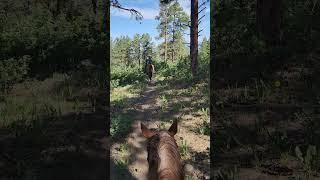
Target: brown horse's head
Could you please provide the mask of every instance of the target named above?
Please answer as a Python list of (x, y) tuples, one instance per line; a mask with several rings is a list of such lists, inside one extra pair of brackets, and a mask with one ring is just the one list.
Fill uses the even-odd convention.
[(149, 166), (148, 179), (151, 180), (165, 179), (170, 180), (183, 180), (183, 171), (180, 160), (180, 156), (179, 152), (178, 147), (174, 138), (174, 136), (177, 132), (177, 121), (175, 121), (171, 126), (168, 131), (164, 130), (159, 131), (152, 129), (148, 129), (145, 125), (141, 123), (141, 128), (143, 136), (147, 138), (147, 146), (148, 158), (147, 158)]

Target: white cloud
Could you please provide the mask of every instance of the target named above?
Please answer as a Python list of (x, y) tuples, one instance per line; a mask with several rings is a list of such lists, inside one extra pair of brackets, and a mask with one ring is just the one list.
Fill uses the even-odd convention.
[[(136, 10), (139, 11), (142, 15), (144, 20), (145, 19), (156, 19), (154, 18), (158, 15), (159, 11), (158, 9), (146, 8), (131, 7), (127, 7), (125, 8), (131, 9), (131, 8)], [(123, 17), (127, 18), (131, 18), (132, 16), (132, 15), (129, 11), (121, 10), (116, 8), (112, 8), (111, 11), (110, 15), (113, 16)]]

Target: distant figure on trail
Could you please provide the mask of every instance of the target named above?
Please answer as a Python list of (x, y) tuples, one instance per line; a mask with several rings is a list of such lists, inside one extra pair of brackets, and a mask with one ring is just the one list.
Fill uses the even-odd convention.
[(151, 59), (151, 56), (148, 56), (148, 57), (145, 64), (145, 69), (144, 69), (146, 74), (148, 75), (149, 79), (149, 81), (151, 81), (153, 73), (154, 73), (154, 66)]
[(152, 68), (152, 73), (156, 72), (155, 71), (154, 66), (152, 61), (151, 56), (148, 56), (147, 60), (146, 58), (145, 69), (146, 74), (147, 72), (147, 65), (150, 64)]

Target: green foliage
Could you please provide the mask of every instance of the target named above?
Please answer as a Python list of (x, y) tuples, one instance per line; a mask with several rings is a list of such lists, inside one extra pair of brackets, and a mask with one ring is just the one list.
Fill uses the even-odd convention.
[(198, 131), (200, 134), (210, 136), (210, 123), (206, 121), (203, 121), (201, 125), (198, 127)]
[(206, 39), (206, 37), (204, 37), (200, 46), (199, 53), (199, 61), (202, 63), (206, 63), (206, 65), (210, 64), (208, 62), (210, 58), (210, 47), (209, 40)]
[(128, 54), (132, 52), (129, 51), (131, 43), (129, 42), (131, 41), (129, 37), (127, 36), (122, 36), (120, 37), (115, 39), (112, 43), (113, 44), (111, 52), (111, 63), (114, 64), (122, 64), (123, 66), (128, 65), (132, 63), (130, 58), (130, 54)]
[(136, 67), (127, 67), (123, 65), (124, 66), (112, 66), (111, 73), (111, 87), (123, 86), (129, 84), (133, 84), (137, 82), (143, 82), (145, 78), (145, 74), (140, 70)]
[(111, 42), (111, 64), (113, 65), (128, 66), (132, 66), (130, 67), (136, 66), (139, 64), (143, 67), (145, 61), (148, 55), (153, 56), (154, 54), (153, 49), (154, 47), (151, 36), (148, 33), (140, 35), (141, 34), (135, 34), (132, 40), (129, 36), (121, 36), (116, 38), (112, 41)]
[[(280, 35), (282, 43), (281, 47), (268, 47), (264, 39), (260, 37), (256, 27), (256, 1), (250, 1), (246, 0), (242, 1), (232, 0), (226, 1), (218, 0), (211, 3), (211, 10), (214, 15), (211, 25), (212, 33), (216, 49), (215, 53), (218, 54), (230, 55), (235, 54), (249, 54), (253, 56), (270, 55), (274, 57), (279, 55), (273, 51), (276, 49), (281, 49), (280, 53), (285, 54), (288, 52), (294, 52), (292, 53), (312, 51), (314, 48), (319, 46), (320, 31), (319, 33), (320, 22), (314, 20), (320, 18), (320, 7), (317, 1), (305, 1), (301, 0), (295, 1), (291, 1), (287, 0), (283, 1)], [(304, 43), (304, 47), (300, 45)]]
[[(167, 78), (173, 78), (177, 80), (184, 80), (187, 82), (191, 82), (192, 80), (191, 68), (190, 67), (188, 62), (188, 58), (182, 58), (184, 59), (180, 59), (176, 62), (172, 63), (168, 63), (162, 62), (158, 64), (155, 65), (159, 74)], [(208, 71), (210, 70), (208, 69), (207, 69)]]
[(120, 137), (130, 130), (130, 126), (127, 125), (130, 124), (131, 120), (130, 118), (123, 115), (118, 115), (111, 118), (110, 130), (110, 133), (112, 137)]
[(163, 111), (166, 107), (167, 109), (168, 103), (168, 97), (165, 95), (161, 95), (160, 98), (161, 104), (161, 108)]
[(153, 50), (153, 44), (151, 36), (147, 33), (148, 34), (142, 34), (141, 39), (142, 52), (142, 56), (143, 60), (147, 60), (145, 59), (149, 56), (153, 56), (154, 55)]
[(204, 115), (204, 119), (200, 125), (201, 126), (197, 127), (197, 131), (201, 134), (203, 135), (207, 135), (210, 136), (210, 128), (209, 113), (209, 108), (201, 108), (201, 111)]
[(210, 68), (210, 44), (209, 39), (206, 39), (206, 37), (204, 37), (201, 43), (199, 50), (199, 56), (198, 54), (199, 64), (198, 77), (202, 78), (207, 77), (209, 77)]
[(157, 28), (159, 33), (158, 39), (165, 39), (159, 46), (159, 54), (163, 60), (167, 61), (168, 60), (174, 61), (186, 55), (186, 47), (183, 43), (185, 42), (183, 38), (183, 33), (187, 28), (187, 26), (189, 19), (188, 15), (183, 10), (178, 1), (173, 1), (169, 3), (160, 3), (160, 8), (159, 15), (155, 19), (159, 21)]
[(94, 62), (100, 61), (103, 56), (107, 42), (105, 39), (105, 35), (101, 30), (100, 26), (101, 20), (98, 16), (93, 16), (93, 12), (88, 7), (88, 2), (82, 2), (78, 4), (73, 0), (65, 3), (64, 7), (62, 7), (58, 15), (55, 11), (53, 7), (39, 1), (31, 0), (29, 5), (15, 1), (9, 6), (7, 1), (0, 3), (0, 7), (8, 7), (5, 12), (0, 14), (0, 18), (2, 22), (2, 28), (0, 30), (0, 59), (8, 59), (12, 58), (17, 59), (25, 55), (30, 55), (30, 62), (28, 66), (30, 70), (28, 76), (46, 77), (55, 72), (64, 72), (75, 69), (75, 65), (84, 59), (90, 59)]
[(180, 151), (182, 156), (187, 156), (189, 153), (189, 149), (187, 143), (187, 141), (185, 140), (181, 140), (181, 144)]
[(303, 165), (303, 168), (305, 172), (307, 177), (308, 177), (313, 174), (312, 173), (316, 172), (320, 170), (320, 154), (317, 150), (316, 146), (309, 145), (307, 149), (306, 148), (305, 156), (298, 145), (297, 147), (296, 145), (295, 152), (295, 153), (297, 157)]
[(28, 66), (30, 62), (30, 57), (28, 56), (24, 56), (18, 59), (11, 58), (7, 60), (0, 60), (0, 76), (1, 92), (7, 92), (11, 87), (14, 84), (21, 81), (27, 75), (28, 71)]
[(53, 100), (49, 99), (45, 99), (44, 97), (41, 97), (41, 100), (36, 98), (32, 101), (19, 100), (18, 98), (6, 98), (4, 104), (0, 104), (0, 127), (7, 127), (16, 129), (16, 126), (27, 128), (33, 128), (34, 124), (41, 123), (41, 119), (45, 118), (54, 119), (61, 117), (63, 107), (58, 103)]

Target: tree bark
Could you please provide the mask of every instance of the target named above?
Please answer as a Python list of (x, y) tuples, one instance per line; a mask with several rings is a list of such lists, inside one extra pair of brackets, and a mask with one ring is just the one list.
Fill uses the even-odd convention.
[(192, 74), (194, 77), (197, 73), (198, 59), (197, 60), (198, 54), (198, 0), (191, 0), (191, 20), (190, 39), (190, 50), (191, 66)]
[(139, 68), (141, 68), (141, 54), (140, 41), (138, 45), (139, 49), (138, 54)]
[[(168, 24), (167, 20), (167, 16), (165, 18), (165, 62), (167, 62), (167, 22)], [(167, 15), (167, 11), (166, 14)]]
[(61, 7), (60, 1), (62, 0), (57, 0), (56, 7), (56, 16), (58, 16), (60, 12), (60, 5)]
[(110, 5), (110, 1), (108, 0), (103, 0), (103, 20), (102, 31), (108, 36), (106, 37), (110, 37), (109, 24), (110, 24), (109, 22), (109, 18), (107, 18), (108, 13), (109, 15)]
[(97, 4), (97, 0), (93, 0), (91, 1), (94, 14), (96, 14)]
[(174, 47), (175, 43), (175, 14), (174, 14), (173, 18), (173, 22), (172, 37), (172, 63), (174, 60), (174, 55), (175, 45)]

